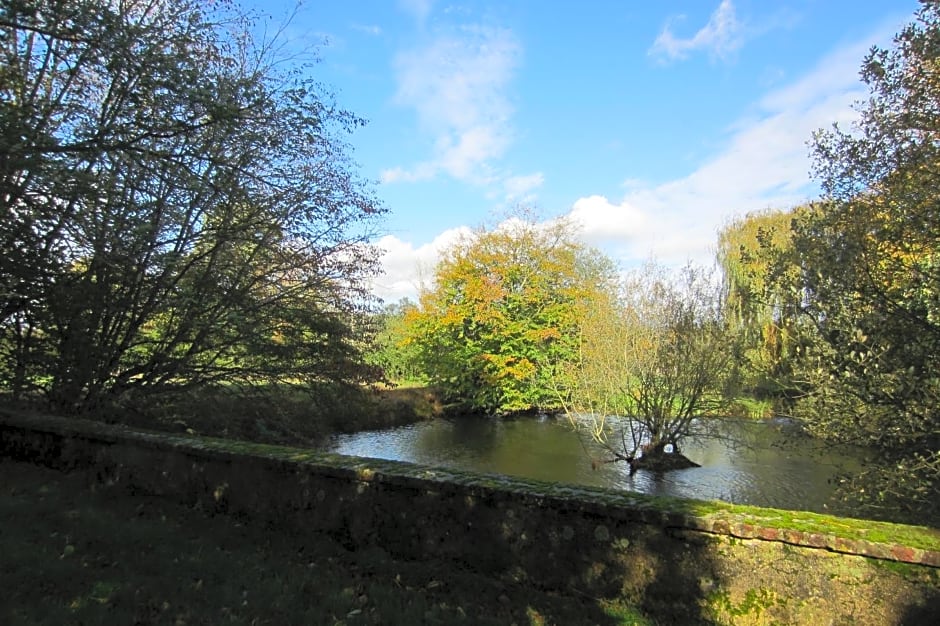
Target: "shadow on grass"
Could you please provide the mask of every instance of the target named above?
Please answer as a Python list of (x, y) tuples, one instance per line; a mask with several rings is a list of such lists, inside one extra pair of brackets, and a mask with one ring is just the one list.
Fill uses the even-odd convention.
[(668, 498), (305, 451), (301, 449), (131, 431), (88, 421), (0, 412), (0, 455), (73, 471), (70, 475), (0, 458), (0, 623), (245, 623), (714, 624), (740, 621), (903, 623), (937, 615), (936, 571), (906, 564), (837, 556), (802, 545), (800, 537), (837, 541), (858, 539), (935, 550), (935, 535), (920, 529), (829, 518), (812, 514)]
[(87, 487), (86, 477), (0, 459), (0, 589), (0, 622), (7, 624), (123, 623), (150, 624), (246, 623), (261, 624), (653, 624), (630, 607), (563, 595), (495, 579), (441, 563), (398, 560), (376, 547), (351, 550), (325, 534), (313, 532), (298, 533), (231, 516), (213, 516), (207, 512), (147, 496), (126, 496), (113, 488)]

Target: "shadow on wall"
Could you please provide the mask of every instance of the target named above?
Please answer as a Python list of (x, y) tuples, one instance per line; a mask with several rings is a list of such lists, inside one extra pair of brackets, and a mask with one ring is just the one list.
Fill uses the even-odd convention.
[(933, 623), (940, 618), (940, 568), (903, 564), (888, 568), (875, 559), (776, 540), (740, 539), (720, 530), (706, 531), (690, 522), (700, 518), (703, 503), (689, 500), (658, 500), (620, 492), (545, 483), (254, 444), (136, 432), (70, 420), (22, 420), (5, 423), (0, 414), (0, 452), (20, 459), (67, 469), (89, 469), (98, 482), (201, 506), (205, 510), (245, 517), (299, 537), (317, 531), (329, 533), (351, 550), (380, 548), (394, 557), (416, 561), (440, 560), (503, 580), (596, 599), (598, 614), (584, 617), (586, 622), (617, 623), (601, 606), (607, 600), (636, 606), (660, 624), (829, 623), (886, 624)]
[(112, 450), (118, 481), (155, 494), (179, 493), (217, 511), (259, 519), (300, 536), (312, 530), (327, 532), (351, 550), (378, 547), (397, 558), (417, 561), (438, 560), (506, 581), (596, 599), (599, 609), (592, 623), (610, 623), (612, 618), (599, 608), (610, 601), (636, 607), (661, 625), (799, 623), (903, 624), (899, 617), (907, 611), (913, 620), (938, 615), (939, 579), (936, 568), (910, 568), (916, 580), (908, 580), (862, 556), (690, 529), (689, 518), (697, 515), (701, 502), (672, 500), (658, 508), (640, 497), (633, 508), (625, 504), (623, 494), (468, 473), (459, 473), (375, 460), (299, 454), (330, 465), (311, 465), (256, 455), (173, 454), (135, 449), (123, 460)]
[[(515, 583), (522, 583), (597, 600), (601, 603), (616, 602), (637, 607), (661, 624), (718, 624), (714, 601), (726, 584), (716, 559), (717, 538), (697, 532), (684, 536), (678, 525), (674, 532), (668, 530), (669, 523), (682, 517), (682, 512), (662, 514), (666, 529), (636, 520), (617, 519), (598, 511), (586, 511), (583, 503), (573, 498), (568, 506), (556, 499), (480, 487), (452, 489), (444, 483), (434, 490), (416, 486), (404, 492), (397, 485), (394, 494), (389, 494), (381, 480), (340, 487), (323, 497), (336, 517), (325, 526), (350, 550), (376, 544), (396, 557), (411, 560), (442, 559), (467, 569)], [(621, 623), (608, 614), (598, 610), (586, 623)], [(311, 511), (309, 520), (300, 524), (323, 524), (322, 512)]]
[(921, 626), (929, 624), (936, 624), (938, 615), (940, 615), (940, 598), (934, 598), (928, 600), (922, 604), (916, 604), (907, 606), (900, 617), (898, 624), (901, 626)]

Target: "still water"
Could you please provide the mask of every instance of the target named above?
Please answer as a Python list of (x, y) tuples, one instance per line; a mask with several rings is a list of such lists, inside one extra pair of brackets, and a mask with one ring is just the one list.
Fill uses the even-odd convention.
[(702, 467), (655, 474), (641, 470), (631, 476), (625, 463), (606, 463), (593, 470), (591, 460), (609, 457), (585, 432), (575, 430), (564, 417), (503, 418), (467, 417), (434, 420), (387, 430), (339, 435), (330, 440), (327, 448), (330, 452), (560, 482), (617, 488), (649, 494), (722, 500), (733, 503), (853, 515), (834, 495), (838, 475), (857, 471), (864, 460), (863, 450), (823, 450), (813, 441), (775, 423), (722, 420), (721, 439), (685, 440), (683, 453)]

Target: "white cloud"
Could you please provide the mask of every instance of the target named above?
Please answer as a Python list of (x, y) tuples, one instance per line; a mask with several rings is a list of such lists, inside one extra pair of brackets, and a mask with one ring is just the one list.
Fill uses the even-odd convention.
[(534, 190), (542, 186), (544, 182), (544, 175), (540, 172), (528, 175), (512, 176), (503, 180), (503, 185), (505, 193), (507, 199), (512, 201), (527, 202), (534, 199)]
[[(585, 195), (573, 204), (568, 216), (581, 225), (586, 241), (597, 246), (626, 265), (637, 265), (652, 257), (675, 268), (691, 261), (707, 265), (713, 262), (718, 230), (734, 217), (770, 207), (789, 208), (816, 196), (817, 188), (810, 177), (811, 160), (807, 143), (813, 131), (837, 121), (846, 126), (857, 117), (851, 105), (866, 95), (857, 77), (859, 62), (873, 43), (886, 41), (891, 35), (886, 31), (856, 45), (840, 49), (819, 62), (815, 69), (797, 81), (768, 93), (755, 104), (755, 111), (727, 129), (725, 146), (688, 175), (655, 186), (627, 177), (625, 194), (618, 202), (599, 195)], [(385, 264), (388, 274), (379, 292), (387, 297), (415, 296), (420, 266), (432, 269), (440, 250), (464, 229), (446, 232), (429, 244), (418, 248), (394, 238), (387, 238)], [(515, 184), (518, 191), (542, 181), (539, 174), (506, 180), (506, 192)]]
[(403, 10), (411, 15), (418, 23), (423, 25), (431, 11), (435, 0), (399, 0), (399, 5)]
[(736, 16), (734, 7), (731, 0), (722, 0), (719, 6), (712, 14), (707, 24), (689, 38), (676, 37), (671, 28), (676, 18), (670, 20), (656, 39), (650, 50), (650, 54), (668, 61), (686, 59), (691, 51), (704, 50), (714, 57), (723, 58), (734, 52), (743, 44), (742, 27)]
[(382, 173), (385, 182), (425, 180), (443, 172), (457, 179), (477, 183), (492, 182), (495, 178), (490, 163), (504, 154), (512, 139), (513, 132), (510, 123), (512, 108), (505, 91), (521, 56), (521, 49), (511, 32), (505, 29), (480, 26), (464, 26), (450, 33), (437, 36), (428, 45), (399, 55), (395, 63), (398, 86), (395, 101), (400, 105), (414, 108), (417, 113), (420, 129), (432, 138), (432, 159), (410, 167), (397, 166)]
[(432, 164), (423, 164), (408, 170), (401, 167), (396, 167), (382, 170), (380, 174), (380, 182), (385, 183), (408, 182), (416, 182), (429, 179), (434, 176), (436, 169)]
[(874, 43), (882, 43), (889, 36), (886, 31), (882, 35), (838, 49), (823, 59), (812, 72), (789, 85), (773, 91), (765, 96), (760, 102), (760, 106), (769, 110), (798, 110), (805, 109), (814, 103), (818, 103), (834, 94), (844, 93), (848, 91), (858, 94), (862, 88), (859, 77), (860, 62), (867, 54)]
[(757, 112), (742, 119), (729, 129), (725, 147), (685, 177), (654, 186), (643, 186), (634, 181), (619, 203), (600, 196), (584, 196), (573, 205), (570, 215), (584, 224), (586, 237), (626, 263), (642, 262), (651, 256), (668, 265), (681, 265), (690, 260), (707, 264), (713, 261), (718, 230), (734, 217), (765, 208), (789, 208), (816, 196), (819, 190), (809, 174), (812, 164), (808, 142), (816, 129), (829, 126), (836, 121), (845, 126), (858, 118), (851, 105), (866, 95), (857, 75), (859, 61), (876, 38), (841, 49), (823, 59), (812, 72), (789, 85), (769, 93), (756, 104)]
[(581, 227), (585, 239), (592, 244), (601, 245), (614, 241), (621, 242), (633, 241), (644, 235), (649, 226), (650, 218), (640, 210), (626, 202), (616, 205), (603, 196), (595, 195), (578, 199), (568, 216)]
[(387, 235), (376, 242), (375, 246), (383, 251), (382, 258), (384, 274), (373, 281), (372, 292), (387, 302), (394, 302), (406, 297), (415, 300), (423, 283), (431, 280), (434, 268), (442, 251), (448, 248), (461, 238), (470, 236), (472, 230), (466, 226), (444, 231), (429, 243), (415, 247), (411, 242), (404, 241), (393, 235)]
[(381, 27), (377, 25), (357, 24), (353, 24), (352, 27), (353, 29), (368, 35), (376, 36), (381, 35), (383, 31)]

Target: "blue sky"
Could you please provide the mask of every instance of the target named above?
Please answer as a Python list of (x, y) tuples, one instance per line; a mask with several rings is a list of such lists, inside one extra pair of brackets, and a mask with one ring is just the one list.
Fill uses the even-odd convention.
[[(534, 205), (545, 219), (568, 215), (583, 227), (583, 238), (627, 267), (653, 258), (666, 265), (712, 262), (718, 230), (732, 218), (769, 207), (789, 207), (816, 196), (807, 144), (814, 129), (855, 119), (851, 104), (867, 95), (857, 77), (861, 61), (872, 44), (886, 46), (917, 9), (916, 0), (727, 0), (643, 1), (311, 0), (298, 7), (282, 36), (290, 49), (315, 48), (319, 59), (313, 75), (334, 90), (339, 105), (367, 119), (369, 124), (348, 138), (363, 177), (377, 182), (377, 193), (390, 211), (377, 244), (384, 249), (386, 274), (375, 281), (375, 293), (389, 301), (415, 296), (420, 281), (430, 278), (438, 251), (466, 229), (497, 222), (516, 202)], [(295, 0), (258, 0), (242, 3), (259, 11), (261, 25), (274, 31), (294, 12)]]

